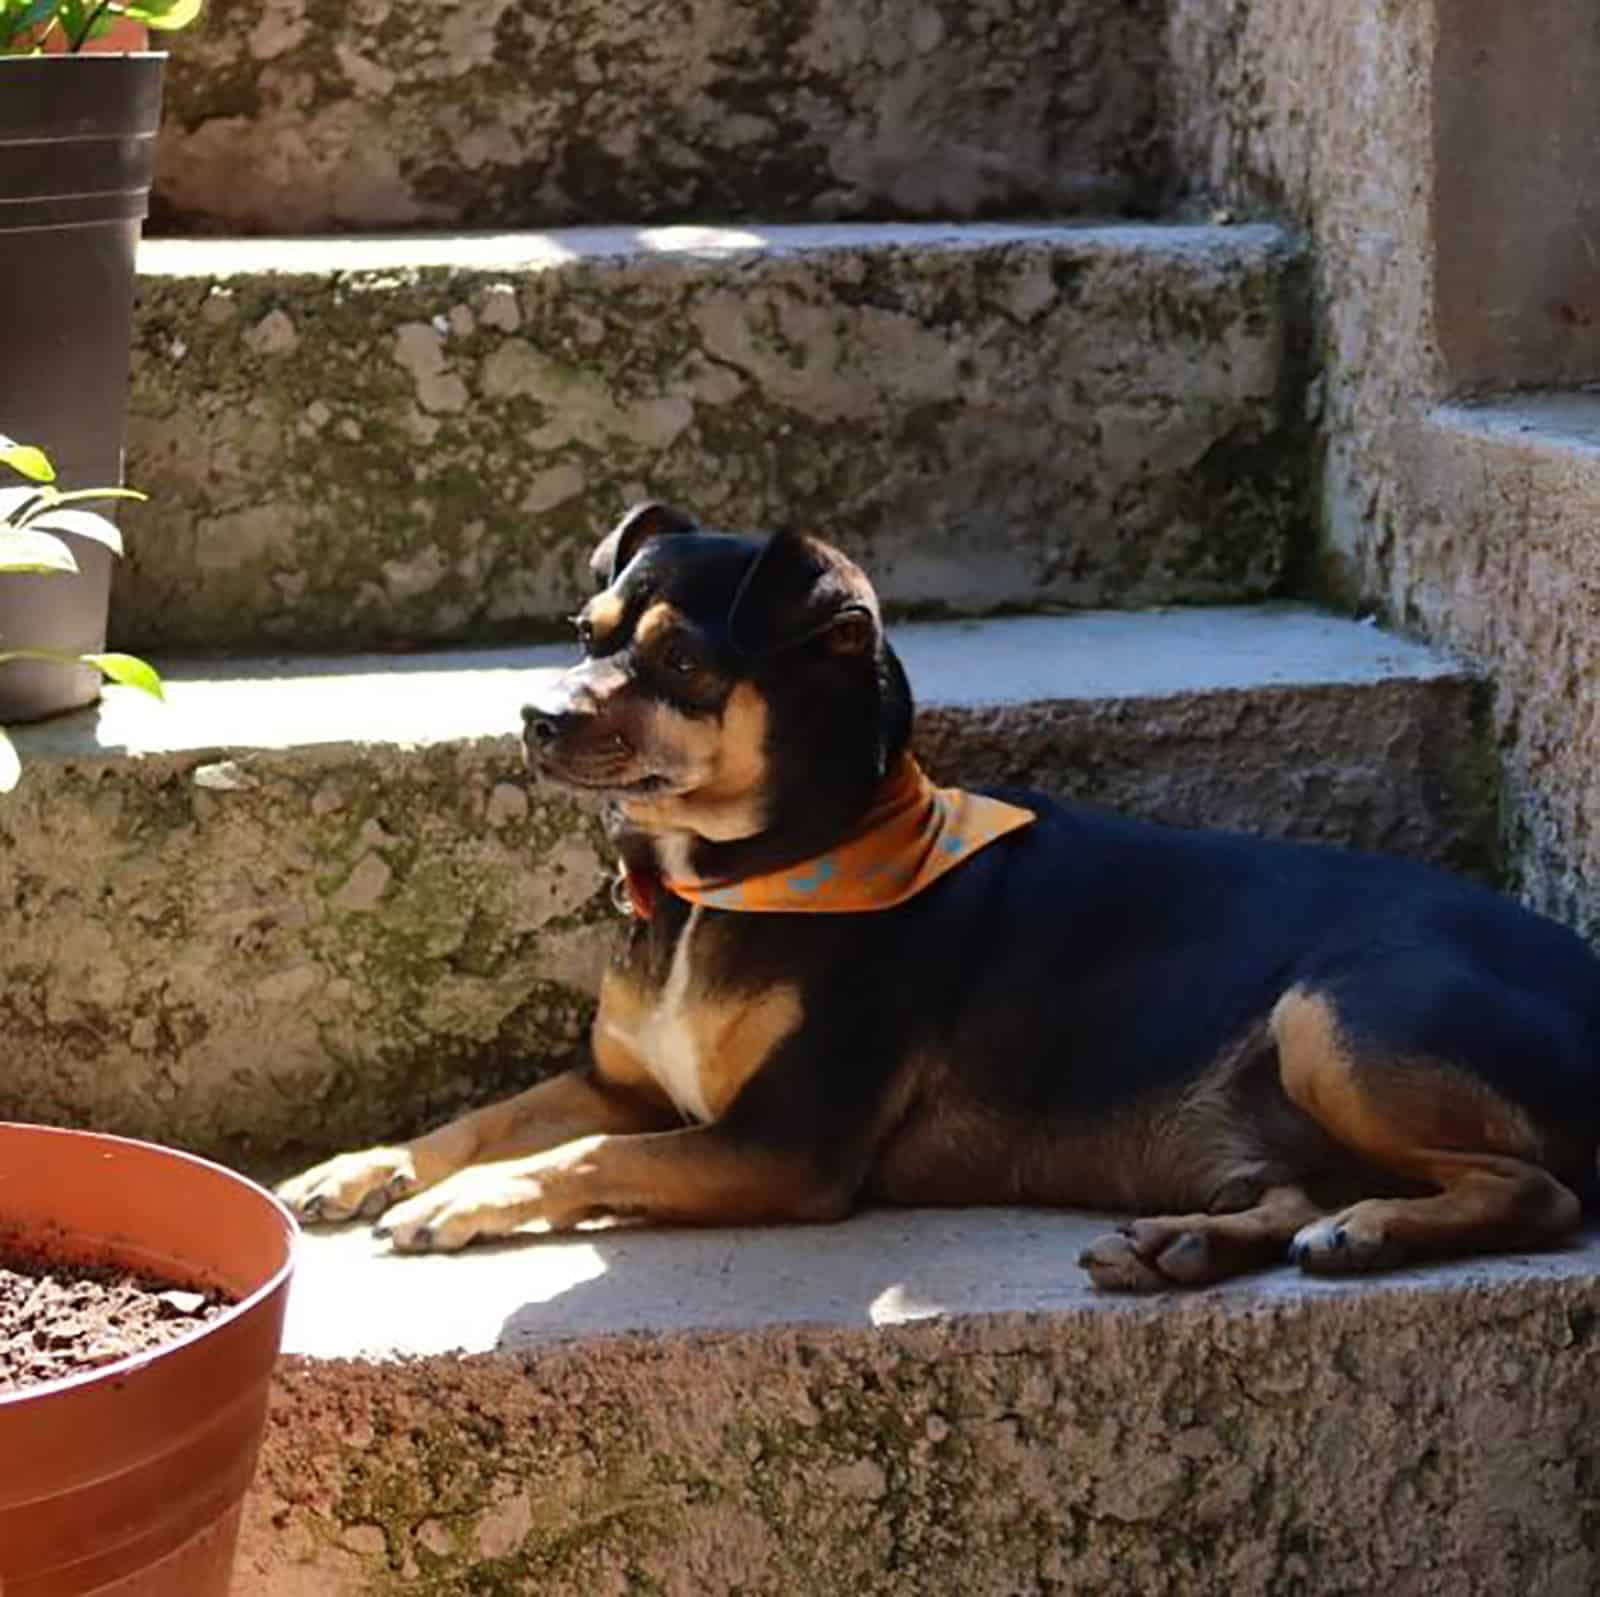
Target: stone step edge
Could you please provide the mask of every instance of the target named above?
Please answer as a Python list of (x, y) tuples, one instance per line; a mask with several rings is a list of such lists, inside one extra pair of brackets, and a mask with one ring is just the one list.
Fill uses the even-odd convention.
[[(1591, 1418), (1600, 1358), (1600, 1264), (1592, 1237), (1578, 1254), (1447, 1267), (1355, 1283), (1312, 1283), (1282, 1274), (1197, 1293), (1012, 1313), (947, 1314), (893, 1323), (588, 1336), (475, 1356), (450, 1353), (378, 1360), (290, 1353), (280, 1362), (261, 1465), (245, 1509), (239, 1583), (257, 1597), (409, 1591), (534, 1590), (560, 1597), (603, 1591), (868, 1593), (896, 1597), (924, 1591), (1105, 1591), (1210, 1597), (1401, 1590), (1479, 1597), (1530, 1589), (1566, 1597), (1596, 1589), (1588, 1480), (1599, 1463)], [(470, 1273), (498, 1275), (509, 1289), (547, 1243), (475, 1260), (392, 1260), (384, 1301), (404, 1318)], [(768, 1299), (788, 1291), (821, 1233), (788, 1233), (788, 1271), (761, 1282)], [(601, 1299), (651, 1243), (639, 1232), (631, 1259), (600, 1259), (583, 1284)], [(923, 1254), (881, 1253), (872, 1261), (885, 1290), (926, 1264)], [(1071, 1257), (1040, 1257), (1058, 1279), (1072, 1274)], [(990, 1247), (978, 1262), (1000, 1276), (1009, 1260)]]
[(1600, 392), (1588, 389), (1549, 389), (1469, 402), (1447, 404), (1435, 408), (1427, 418), (1427, 427), (1433, 434), (1501, 446), (1509, 446), (1548, 458), (1568, 458), (1588, 464), (1600, 464)]
[(113, 637), (129, 648), (339, 647), (521, 638), (576, 608), (594, 538), (632, 499), (660, 495), (740, 525), (823, 527), (869, 567), (892, 603), (925, 615), (1027, 608), (1043, 599), (1079, 605), (1242, 602), (1278, 591), (1305, 535), (1305, 440), (1292, 394), (1300, 371), (1299, 271), (1274, 229), (1040, 227), (777, 229), (754, 249), (672, 254), (643, 249), (638, 231), (355, 241), (157, 243), (138, 284), (127, 475), (152, 501), (129, 509), (112, 610)]
[(447, 1354), (519, 1356), (551, 1343), (630, 1335), (727, 1334), (821, 1328), (868, 1331), (932, 1320), (944, 1322), (1107, 1311), (1200, 1300), (1226, 1313), (1392, 1292), (1449, 1292), (1563, 1280), (1600, 1284), (1600, 1228), (1591, 1226), (1567, 1249), (1431, 1263), (1371, 1276), (1317, 1278), (1288, 1266), (1255, 1272), (1195, 1293), (1171, 1293), (1154, 1299), (1097, 1292), (1075, 1264), (1079, 1251), (1130, 1215), (1044, 1208), (974, 1207), (949, 1209), (867, 1208), (840, 1223), (813, 1227), (593, 1228), (563, 1235), (516, 1239), (451, 1255), (396, 1255), (364, 1225), (307, 1230), (299, 1240), (284, 1352), (311, 1358), (420, 1358)]
[[(1442, 652), (1303, 604), (1276, 602), (1258, 605), (1147, 611), (1093, 611), (1062, 615), (913, 623), (889, 629), (921, 707), (928, 709), (981, 710), (1051, 702), (1147, 699), (1200, 693), (1471, 677), (1470, 669)], [(412, 746), (506, 735), (518, 729), (520, 708), (537, 686), (576, 660), (572, 646), (542, 645), (487, 650), (161, 662), (168, 701), (162, 705), (131, 689), (109, 688), (99, 707), (12, 732), (24, 759), (89, 759), (221, 749), (280, 750), (312, 745), (391, 743)]]
[(540, 271), (590, 262), (658, 257), (713, 262), (761, 256), (788, 256), (832, 250), (891, 249), (977, 250), (1013, 245), (1045, 245), (1094, 253), (1133, 252), (1188, 254), (1230, 249), (1249, 256), (1290, 252), (1294, 236), (1274, 224), (1002, 222), (803, 224), (582, 228), (433, 234), (368, 234), (259, 238), (145, 238), (139, 246), (138, 270), (147, 277), (220, 277), (252, 273), (326, 275), (437, 269), (487, 271)]

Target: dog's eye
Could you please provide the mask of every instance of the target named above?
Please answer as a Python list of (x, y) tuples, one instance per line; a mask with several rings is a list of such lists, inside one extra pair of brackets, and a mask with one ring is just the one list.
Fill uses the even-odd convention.
[(692, 652), (681, 644), (671, 643), (663, 650), (662, 663), (667, 671), (675, 675), (686, 676), (694, 673), (699, 667), (699, 662)]
[(576, 624), (577, 641), (584, 651), (588, 652), (593, 643), (594, 633), (592, 622), (584, 617), (578, 617)]

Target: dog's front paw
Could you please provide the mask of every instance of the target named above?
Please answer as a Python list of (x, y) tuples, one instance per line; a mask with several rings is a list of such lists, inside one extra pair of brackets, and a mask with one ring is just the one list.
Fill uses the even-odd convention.
[(391, 1209), (377, 1226), (376, 1232), (400, 1252), (454, 1252), (474, 1241), (506, 1235), (523, 1228), (533, 1228), (540, 1219), (544, 1194), (537, 1178), (509, 1167), (488, 1166), (467, 1170)]
[(417, 1192), (419, 1183), (412, 1154), (405, 1147), (378, 1147), (337, 1156), (279, 1185), (276, 1196), (301, 1220), (308, 1223), (337, 1223), (357, 1218), (374, 1219), (399, 1200)]

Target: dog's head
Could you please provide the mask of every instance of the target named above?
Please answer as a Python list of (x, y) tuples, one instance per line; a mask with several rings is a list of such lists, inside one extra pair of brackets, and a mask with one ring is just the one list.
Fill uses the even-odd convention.
[(649, 503), (631, 510), (598, 547), (591, 563), (601, 590), (576, 617), (583, 659), (525, 711), (525, 751), (530, 767), (542, 780), (612, 800), (637, 831), (688, 833), (713, 844), (753, 838), (772, 831), (821, 836), (864, 810), (889, 763), (910, 737), (911, 701), (904, 674), (884, 640), (877, 599), (866, 577), (849, 559), (819, 540), (784, 532), (765, 540), (703, 531), (687, 515)]

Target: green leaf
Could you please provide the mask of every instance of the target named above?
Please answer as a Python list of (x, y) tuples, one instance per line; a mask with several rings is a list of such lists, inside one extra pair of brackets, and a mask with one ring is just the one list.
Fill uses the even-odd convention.
[(37, 53), (38, 42), (55, 18), (61, 0), (0, 0), (0, 54), (24, 51), (29, 54)]
[(123, 9), (127, 16), (143, 22), (152, 29), (170, 31), (186, 27), (198, 17), (203, 7), (203, 0), (131, 0)]
[(44, 483), (54, 482), (56, 475), (55, 470), (43, 451), (34, 446), (20, 444), (0, 434), (0, 461), (34, 481)]
[(0, 665), (16, 660), (38, 660), (61, 664), (90, 666), (97, 669), (114, 682), (136, 688), (164, 701), (164, 686), (154, 669), (135, 657), (121, 653), (79, 654), (54, 649), (29, 647), (0, 652)]
[(102, 0), (59, 0), (58, 20), (68, 41), (68, 49), (78, 51), (88, 32), (90, 22), (99, 11)]
[(0, 489), (0, 536), (10, 526), (20, 526), (24, 524), (26, 509), (54, 502), (45, 498), (46, 493), (54, 491), (31, 486)]
[(148, 497), (136, 490), (120, 488), (97, 488), (61, 492), (49, 483), (33, 487), (18, 489), (0, 489), (0, 531), (9, 526), (18, 528), (36, 525), (45, 514), (54, 512), (57, 507), (74, 503), (116, 499), (143, 501)]
[(0, 530), (0, 573), (77, 573), (78, 565), (67, 545), (48, 533), (6, 528)]
[(79, 501), (103, 499), (120, 499), (144, 502), (148, 500), (148, 495), (140, 491), (123, 487), (102, 487), (60, 492), (51, 491), (54, 495), (53, 503), (64, 504)]
[(145, 662), (131, 655), (120, 653), (101, 653), (81, 656), (83, 663), (96, 667), (109, 679), (121, 685), (136, 688), (160, 700), (164, 698), (164, 688), (158, 673)]
[(4, 730), (0, 727), (0, 793), (10, 792), (16, 787), (21, 775), (21, 765), (14, 745)]
[(30, 531), (42, 531), (50, 533), (70, 533), (102, 544), (120, 556), (123, 552), (123, 543), (119, 529), (106, 518), (90, 511), (56, 508), (51, 508), (29, 517), (26, 524)]

